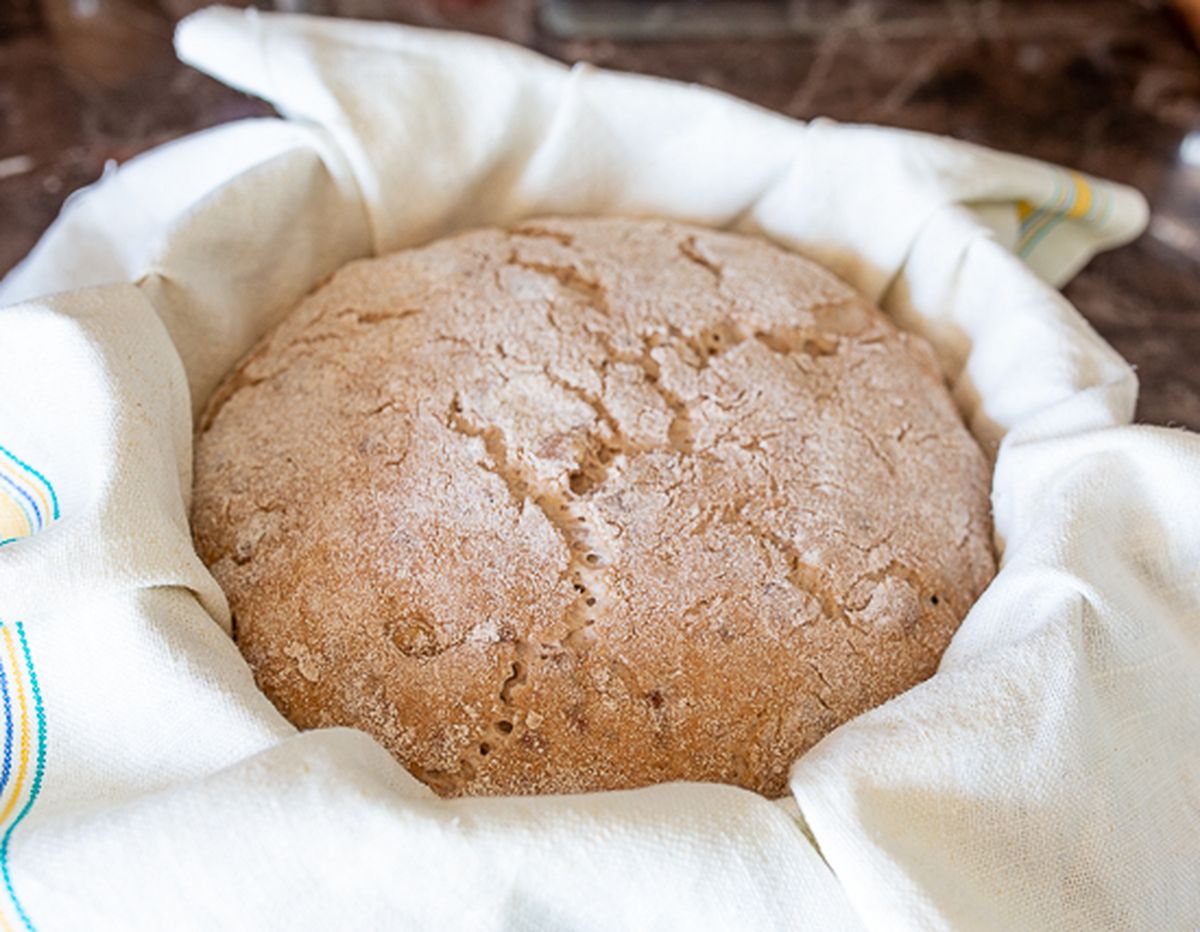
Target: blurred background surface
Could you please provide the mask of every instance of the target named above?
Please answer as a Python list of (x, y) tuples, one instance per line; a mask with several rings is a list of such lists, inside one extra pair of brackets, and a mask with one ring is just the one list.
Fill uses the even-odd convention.
[[(1148, 234), (1131, 246), (1100, 257), (1066, 289), (1068, 297), (1140, 372), (1140, 420), (1200, 428), (1200, 0), (276, 0), (260, 8), (368, 18), (489, 33), (529, 46), (556, 58), (700, 82), (795, 117), (871, 122), (941, 133), (1045, 159), (1134, 185), (1149, 197), (1154, 213)], [(267, 104), (232, 91), (174, 61), (170, 40), (174, 21), (205, 4), (199, 0), (0, 0), (0, 275), (14, 265), (56, 215), (68, 193), (98, 178), (105, 165), (208, 125), (273, 112)]]

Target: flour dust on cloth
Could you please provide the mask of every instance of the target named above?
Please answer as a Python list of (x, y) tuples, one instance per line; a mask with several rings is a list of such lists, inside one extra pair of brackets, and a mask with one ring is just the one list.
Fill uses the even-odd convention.
[[(388, 26), (215, 9), (185, 20), (176, 39), (184, 61), (274, 104), (284, 117), (231, 124), (172, 143), (131, 161), (76, 197), (0, 292), (0, 613), (0, 921), (0, 928), (458, 928), (1183, 929), (1200, 922), (1200, 440), (1190, 433), (1131, 425), (1135, 376), (1054, 289), (1096, 252), (1131, 239), (1146, 222), (1143, 201), (1125, 188), (948, 140), (880, 128), (790, 121), (705, 89), (557, 64), (498, 41)], [(686, 784), (572, 797), (437, 800), (365, 735), (338, 729), (297, 734), (261, 696), (229, 636), (226, 600), (194, 553), (188, 528), (192, 419), (224, 372), (313, 285), (348, 260), (536, 214), (649, 214), (761, 234), (827, 265), (933, 346), (971, 428), (995, 460), (993, 499), (1002, 566), (929, 681), (843, 726), (796, 762), (784, 805), (727, 786)]]

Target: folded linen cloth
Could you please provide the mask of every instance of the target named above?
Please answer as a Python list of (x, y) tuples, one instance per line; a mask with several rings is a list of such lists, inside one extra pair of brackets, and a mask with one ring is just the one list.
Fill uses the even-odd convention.
[[(276, 105), (284, 119), (245, 121), (194, 135), (132, 160), (74, 198), (28, 258), (0, 287), (0, 542), (0, 692), (5, 718), (0, 784), (0, 926), (16, 928), (290, 928), (404, 926), (472, 928), (1184, 928), (1200, 923), (1200, 442), (1189, 432), (1131, 426), (1136, 378), (1054, 289), (1099, 250), (1130, 240), (1146, 223), (1145, 203), (1130, 189), (946, 139), (880, 128), (791, 121), (705, 89), (557, 64), (498, 41), (408, 28), (211, 8), (183, 21), (176, 42), (183, 60)], [(933, 679), (839, 729), (795, 763), (791, 799), (780, 805), (735, 788), (690, 783), (572, 797), (438, 801), (365, 735), (340, 728), (299, 734), (264, 700), (230, 638), (226, 600), (193, 552), (188, 529), (192, 419), (224, 372), (313, 285), (349, 259), (415, 244), (466, 227), (562, 213), (651, 214), (758, 233), (830, 266), (905, 326), (929, 337), (970, 426), (996, 460), (993, 497), (1002, 570), (965, 621)]]

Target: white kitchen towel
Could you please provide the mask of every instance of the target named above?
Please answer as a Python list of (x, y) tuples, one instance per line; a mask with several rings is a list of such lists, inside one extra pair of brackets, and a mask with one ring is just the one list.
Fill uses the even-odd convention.
[[(134, 159), (73, 200), (31, 255), (0, 288), (0, 438), (0, 928), (746, 928), (1185, 929), (1200, 923), (1200, 440), (1190, 433), (1129, 425), (1137, 388), (1132, 371), (1054, 290), (1096, 251), (1129, 240), (1145, 225), (1145, 204), (1131, 190), (957, 142), (881, 128), (793, 122), (699, 87), (559, 65), (496, 41), (398, 27), (214, 9), (185, 20), (176, 39), (184, 60), (273, 103), (285, 117), (215, 128)], [(229, 637), (226, 601), (193, 552), (188, 529), (192, 417), (225, 370), (307, 290), (347, 259), (425, 241), (459, 228), (549, 213), (653, 214), (757, 233), (828, 264), (907, 327), (929, 337), (970, 426), (996, 459), (993, 499), (1003, 569), (967, 617), (934, 678), (840, 728), (796, 763), (786, 806), (725, 786), (682, 784), (587, 796), (439, 801), (363, 734), (339, 729), (297, 734), (262, 697)]]

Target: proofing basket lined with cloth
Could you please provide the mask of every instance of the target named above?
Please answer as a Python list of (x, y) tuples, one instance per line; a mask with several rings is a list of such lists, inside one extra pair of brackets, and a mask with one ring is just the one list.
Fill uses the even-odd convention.
[[(1145, 224), (1144, 202), (1128, 189), (958, 142), (882, 128), (790, 121), (705, 89), (557, 64), (497, 41), (407, 28), (211, 8), (184, 21), (176, 37), (182, 59), (275, 105), (285, 118), (237, 122), (169, 144), (113, 171), (71, 202), (31, 255), (0, 287), (0, 547), (0, 693), (6, 717), (0, 787), (0, 920), (12, 928), (825, 928), (1181, 928), (1200, 923), (1200, 443), (1191, 433), (1131, 425), (1135, 375), (1055, 290), (1097, 251), (1130, 240)], [(970, 428), (995, 461), (993, 505), (1003, 568), (965, 620), (933, 679), (838, 729), (794, 764), (790, 799), (777, 803), (732, 787), (683, 783), (586, 796), (438, 800), (365, 735), (341, 728), (297, 734), (261, 695), (230, 637), (227, 602), (195, 554), (188, 527), (193, 418), (229, 367), (318, 282), (349, 260), (425, 242), (456, 230), (549, 214), (654, 215), (764, 235), (831, 268), (908, 329), (929, 338)]]

